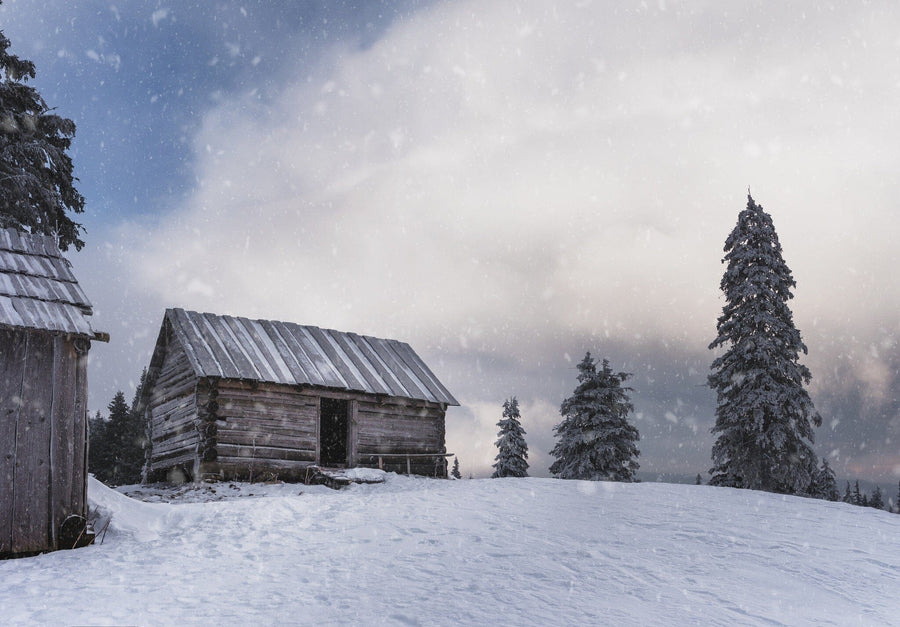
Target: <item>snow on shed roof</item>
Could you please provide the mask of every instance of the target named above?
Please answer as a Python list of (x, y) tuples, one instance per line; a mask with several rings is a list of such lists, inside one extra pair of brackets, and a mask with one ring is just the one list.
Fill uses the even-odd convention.
[(92, 314), (91, 304), (78, 284), (70, 269), (70, 262), (63, 257), (54, 239), (44, 235), (20, 233), (13, 229), (0, 229), (0, 327), (22, 328), (69, 333), (91, 337), (96, 337), (87, 318)]
[(184, 347), (196, 376), (252, 380), (282, 384), (318, 386), (455, 405), (459, 404), (407, 343), (291, 323), (201, 313), (175, 308), (166, 310), (165, 318)]

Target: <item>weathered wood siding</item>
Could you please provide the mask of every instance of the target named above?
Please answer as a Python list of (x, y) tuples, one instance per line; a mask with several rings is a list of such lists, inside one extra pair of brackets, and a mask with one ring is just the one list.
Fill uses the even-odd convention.
[(83, 355), (76, 352), (73, 340), (66, 336), (40, 332), (0, 330), (0, 556), (59, 549), (57, 534), (62, 523), (70, 515), (86, 516), (86, 393), (87, 389), (86, 368), (88, 343), (85, 339)]
[(316, 463), (318, 401), (316, 397), (302, 394), (296, 386), (221, 380), (218, 384), (218, 404), (216, 420), (217, 454), (220, 470), (225, 478), (261, 477), (268, 472), (283, 478), (299, 478), (305, 467)]
[[(215, 387), (215, 458), (219, 474), (226, 479), (260, 477), (270, 474), (283, 479), (301, 478), (307, 466), (319, 463), (319, 439), (318, 426), (320, 397), (337, 398), (349, 401), (348, 462), (350, 466), (378, 467), (378, 455), (444, 453), (444, 408), (433, 403), (380, 400), (368, 395), (300, 388), (294, 386), (226, 380), (218, 380), (211, 386), (200, 384), (198, 396), (203, 407), (204, 390)], [(410, 469), (417, 474), (435, 476), (435, 458), (410, 458)], [(406, 458), (384, 457), (382, 461), (384, 469), (407, 472)]]
[(190, 367), (183, 346), (178, 342), (172, 342), (169, 346), (152, 386), (146, 409), (150, 430), (151, 457), (148, 466), (148, 478), (152, 480), (166, 479), (165, 472), (174, 467), (182, 467), (189, 473), (193, 473), (197, 458), (197, 451), (200, 440), (197, 425), (197, 380)]
[[(370, 397), (363, 397), (358, 402), (356, 415), (356, 456), (357, 464), (362, 466), (377, 467), (377, 456), (382, 455), (413, 454), (433, 454), (445, 452), (445, 411), (440, 405), (426, 402), (409, 402), (393, 399), (380, 403)], [(411, 471), (415, 474), (434, 476), (436, 467), (435, 458), (411, 457), (409, 461)], [(407, 471), (407, 460), (395, 457), (383, 457), (382, 463), (385, 470), (403, 473)], [(445, 464), (440, 463), (438, 476), (446, 476)]]

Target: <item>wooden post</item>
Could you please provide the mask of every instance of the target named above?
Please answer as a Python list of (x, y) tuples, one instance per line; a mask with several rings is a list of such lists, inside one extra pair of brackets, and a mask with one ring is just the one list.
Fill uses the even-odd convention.
[(407, 475), (410, 476), (411, 474), (411, 464), (409, 455), (407, 455), (406, 458), (407, 471)]

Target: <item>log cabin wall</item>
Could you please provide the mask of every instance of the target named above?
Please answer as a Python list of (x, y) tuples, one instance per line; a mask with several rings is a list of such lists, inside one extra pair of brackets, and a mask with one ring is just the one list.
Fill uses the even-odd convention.
[(86, 443), (87, 434), (86, 375), (88, 340), (64, 335), (16, 330), (0, 330), (0, 557), (66, 548), (60, 546), (58, 534), (63, 522), (71, 515), (86, 517), (87, 500)]
[(217, 455), (221, 475), (226, 479), (274, 476), (284, 479), (300, 479), (307, 466), (317, 463), (317, 426), (318, 404), (317, 397), (301, 394), (295, 386), (240, 381), (220, 380), (218, 384)]
[(172, 470), (178, 469), (190, 478), (196, 473), (198, 461), (197, 451), (200, 439), (197, 422), (197, 379), (190, 367), (184, 348), (180, 342), (170, 342), (162, 364), (148, 376), (154, 377), (146, 403), (146, 418), (149, 426), (150, 444), (146, 474), (147, 481), (172, 480), (178, 478), (171, 475)]
[[(217, 472), (224, 480), (272, 477), (289, 480), (302, 478), (308, 466), (319, 464), (318, 409), (321, 397), (347, 400), (349, 412), (347, 462), (349, 466), (378, 467), (378, 456), (383, 454), (382, 465), (385, 470), (406, 473), (407, 459), (394, 457), (399, 454), (432, 454), (445, 452), (444, 434), (444, 409), (438, 404), (422, 402), (406, 402), (400, 399), (380, 399), (366, 395), (307, 389), (290, 386), (242, 381), (217, 380), (215, 439)], [(446, 476), (435, 471), (435, 458), (411, 458), (409, 467), (414, 474)], [(206, 470), (213, 471), (214, 465), (209, 465)]]
[[(407, 460), (394, 455), (409, 454), (416, 455), (445, 453), (445, 410), (441, 405), (422, 401), (418, 402), (399, 399), (382, 400), (365, 397), (359, 400), (357, 408), (357, 425), (356, 458), (359, 466), (378, 467), (378, 455), (391, 455), (382, 459), (383, 470), (407, 473)], [(423, 457), (410, 457), (409, 468), (413, 474), (446, 477), (446, 465), (442, 459)]]

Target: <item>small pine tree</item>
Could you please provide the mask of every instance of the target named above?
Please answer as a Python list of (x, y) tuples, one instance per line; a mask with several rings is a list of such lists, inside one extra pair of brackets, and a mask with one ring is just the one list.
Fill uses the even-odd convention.
[(880, 509), (884, 509), (885, 506), (882, 492), (879, 486), (876, 485), (872, 493), (871, 497), (868, 501), (868, 506), (873, 508)]
[(630, 373), (613, 373), (607, 360), (603, 359), (602, 368), (598, 371), (589, 352), (578, 366), (578, 384), (572, 396), (564, 400), (559, 411), (564, 419), (553, 428), (559, 440), (550, 453), (557, 460), (550, 466), (550, 472), (560, 478), (569, 479), (632, 481), (639, 466), (637, 459), (639, 452), (636, 443), (639, 439), (639, 431), (628, 422), (628, 415), (634, 410), (627, 393), (632, 389), (622, 386)]
[(864, 501), (868, 501), (861, 493), (859, 485), (859, 481), (860, 480), (856, 479), (852, 499), (852, 504), (859, 506), (864, 504)]
[(494, 470), (491, 478), (514, 477), (527, 477), (528, 461), (528, 447), (524, 437), (526, 431), (521, 427), (519, 409), (516, 397), (504, 401), (502, 418), (496, 425), (500, 428), (495, 445), (499, 449), (493, 466)]
[(747, 208), (739, 214), (737, 224), (727, 239), (724, 247), (727, 266), (720, 285), (727, 301), (717, 322), (718, 335), (708, 348), (727, 347), (726, 352), (712, 362), (708, 385), (717, 392), (716, 422), (711, 432), (717, 437), (712, 450), (711, 485), (756, 489), (780, 493), (801, 494), (808, 489), (817, 470), (816, 458), (811, 446), (814, 438), (812, 427), (821, 425), (821, 419), (804, 387), (811, 379), (810, 370), (799, 362), (799, 354), (807, 352), (787, 303), (796, 284), (782, 257), (782, 249), (771, 218), (748, 194)]
[(146, 431), (143, 420), (127, 403), (123, 393), (118, 391), (108, 406), (109, 416), (97, 445), (106, 455), (94, 470), (96, 478), (112, 485), (120, 485), (140, 482), (144, 463), (144, 444), (146, 440)]
[(107, 430), (107, 422), (101, 415), (100, 411), (97, 411), (94, 417), (89, 420), (88, 470), (101, 480), (107, 476), (108, 469), (112, 466), (111, 461), (112, 457), (108, 447)]
[(896, 513), (900, 514), (900, 481), (898, 481), (898, 493), (896, 503), (895, 503), (897, 511)]
[(849, 481), (847, 481), (846, 486), (845, 492), (841, 500), (845, 503), (853, 504), (853, 496), (850, 485)]
[(827, 459), (823, 458), (820, 466), (809, 489), (809, 493), (811, 497), (832, 501), (836, 501), (840, 500), (840, 494), (837, 487), (834, 473), (829, 464)]
[(454, 457), (454, 462), (451, 471), (451, 476), (456, 479), (461, 479), (461, 475), (459, 462), (457, 457)]
[(695, 480), (695, 485), (702, 485), (702, 478), (700, 473), (698, 473)]

